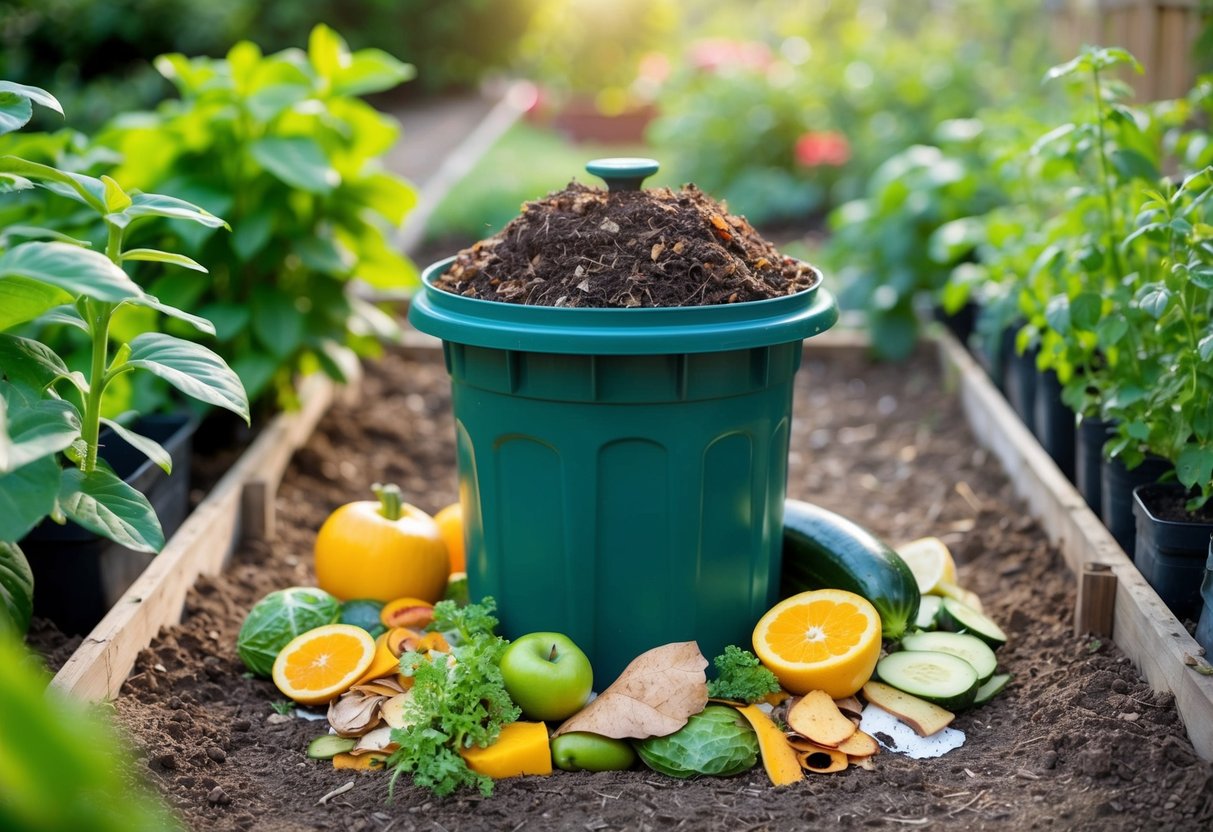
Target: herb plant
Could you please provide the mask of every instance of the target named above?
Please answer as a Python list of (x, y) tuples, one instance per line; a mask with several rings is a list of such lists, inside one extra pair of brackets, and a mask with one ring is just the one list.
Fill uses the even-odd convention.
[(516, 720), (520, 713), (506, 692), (499, 665), (508, 642), (493, 633), (497, 624), (494, 599), (487, 597), (480, 603), (458, 607), (452, 600), (435, 604), (433, 629), (446, 634), (451, 645), (451, 654), (406, 652), (400, 659), (401, 673), (414, 679), (405, 714), (408, 729), (393, 729), (391, 738), (401, 746), (386, 761), (393, 772), (392, 785), (401, 774), (410, 773), (415, 783), (444, 797), (462, 786), (477, 786), (485, 796), (492, 792), (492, 779), (470, 770), (459, 752), (465, 748), (489, 746), (498, 736), (503, 726)]
[[(27, 238), (0, 254), (0, 493), (0, 625), (24, 631), (31, 611), (32, 578), (17, 542), (47, 515), (59, 523), (68, 520), (137, 551), (154, 552), (163, 548), (164, 538), (157, 516), (145, 497), (118, 477), (99, 454), (102, 423), (167, 471), (171, 470), (171, 456), (155, 442), (101, 415), (106, 388), (127, 374), (142, 369), (197, 400), (231, 410), (248, 420), (248, 401), (238, 378), (220, 357), (202, 345), (160, 332), (144, 332), (115, 346), (111, 331), (117, 317), (130, 308), (152, 310), (207, 334), (214, 331), (209, 321), (166, 304), (140, 288), (123, 269), (137, 262), (162, 263), (202, 272), (206, 269), (187, 256), (165, 250), (127, 246), (128, 235), (151, 218), (174, 218), (213, 228), (227, 225), (221, 219), (181, 199), (124, 188), (111, 177), (92, 178), (12, 156), (0, 157), (0, 182), (7, 191), (42, 187), (95, 213), (106, 229), (104, 252), (93, 250), (90, 242), (39, 228), (7, 229), (6, 239)], [(54, 350), (39, 340), (12, 331), (31, 322), (60, 324), (86, 333), (91, 354), (86, 371), (74, 373)], [(0, 129), (12, 131), (29, 121), (32, 101), (58, 111), (59, 103), (45, 90), (0, 82)]]
[(398, 126), (358, 97), (388, 89), (413, 76), (412, 67), (375, 48), (351, 52), (336, 32), (320, 24), (312, 30), (307, 50), (288, 49), (267, 56), (252, 42), (237, 43), (223, 59), (169, 54), (156, 59), (156, 68), (177, 87), (181, 99), (164, 102), (155, 112), (131, 114), (116, 120), (97, 139), (125, 159), (112, 174), (141, 188), (169, 190), (231, 220), (233, 234), (217, 234), (209, 227), (155, 232), (142, 238), (144, 245), (177, 248), (211, 267), (209, 279), (141, 277), (150, 292), (214, 320), (216, 333), (207, 341), (232, 364), (254, 400), (276, 391), (279, 404), (291, 405), (296, 375), (318, 369), (339, 380), (346, 379), (361, 355), (374, 355), (380, 339), (395, 337), (399, 331), (392, 318), (353, 292), (355, 281), (378, 291), (407, 287), (416, 282), (416, 268), (393, 248), (390, 235), (417, 201), (411, 185), (383, 169), (380, 160), (397, 139)]

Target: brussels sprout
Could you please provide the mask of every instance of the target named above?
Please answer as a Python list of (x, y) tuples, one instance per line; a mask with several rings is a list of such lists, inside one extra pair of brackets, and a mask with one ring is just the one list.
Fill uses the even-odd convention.
[(636, 743), (636, 749), (644, 763), (654, 770), (672, 777), (686, 778), (699, 774), (721, 776), (729, 776), (741, 773), (753, 767), (758, 760), (759, 746), (757, 736), (745, 718), (732, 707), (720, 705), (708, 705), (702, 713), (692, 716), (683, 728), (671, 735), (647, 739)]
[(314, 628), (336, 622), (340, 614), (341, 604), (337, 599), (323, 590), (310, 587), (292, 587), (270, 593), (254, 605), (242, 626), (237, 639), (237, 650), (245, 665), (256, 674), (267, 677), (271, 675), (274, 661), (280, 651), (295, 637)]

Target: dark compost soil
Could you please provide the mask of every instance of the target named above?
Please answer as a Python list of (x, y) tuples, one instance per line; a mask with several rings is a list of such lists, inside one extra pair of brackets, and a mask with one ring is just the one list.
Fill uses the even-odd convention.
[[(810, 348), (798, 380), (788, 493), (849, 515), (892, 542), (937, 533), (954, 549), (963, 583), (978, 593), (1011, 638), (998, 657), (1015, 681), (991, 704), (959, 715), (954, 725), (967, 733), (966, 745), (940, 758), (918, 761), (885, 752), (876, 758), (876, 770), (814, 776), (791, 788), (772, 789), (760, 767), (738, 778), (679, 781), (645, 771), (567, 774), (499, 781), (491, 798), (465, 791), (442, 801), (401, 779), (390, 802), (384, 774), (341, 771), (303, 756), (307, 741), (323, 731), (323, 723), (277, 715), (270, 704), (281, 699), (271, 682), (247, 678), (233, 644), (250, 605), (271, 589), (312, 582), (310, 555), (316, 529), (332, 509), (363, 494), (373, 481), (396, 480), (420, 507), (433, 511), (457, 498), (448, 381), (440, 360), (395, 353), (369, 369), (358, 405), (337, 405), (296, 457), (278, 494), (278, 540), (245, 548), (222, 577), (204, 579), (190, 592), (182, 625), (166, 630), (140, 658), (116, 705), (117, 719), (141, 748), (132, 768), (148, 776), (195, 830), (605, 830), (609, 829), (774, 830), (827, 825), (850, 829), (956, 829), (1205, 830), (1213, 828), (1213, 767), (1195, 756), (1169, 694), (1154, 693), (1113, 644), (1071, 634), (1074, 583), (1057, 554), (1014, 496), (996, 462), (977, 447), (928, 350), (903, 365), (871, 365), (858, 351)], [(319, 806), (318, 799), (348, 782), (353, 788)]]
[(447, 291), (475, 298), (525, 304), (564, 307), (669, 307), (709, 305), (768, 299), (803, 291), (821, 278), (808, 264), (783, 256), (742, 217), (735, 216), (690, 184), (677, 191), (664, 188), (612, 193), (573, 182), (565, 189), (524, 205), (522, 213), (497, 234), (462, 251), (434, 285)]

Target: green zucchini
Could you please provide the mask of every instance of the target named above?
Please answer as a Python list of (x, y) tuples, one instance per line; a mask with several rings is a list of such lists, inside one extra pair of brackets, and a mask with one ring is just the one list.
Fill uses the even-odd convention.
[(901, 641), (901, 649), (909, 651), (932, 651), (952, 654), (968, 662), (977, 673), (979, 683), (984, 683), (994, 676), (997, 666), (997, 659), (993, 651), (983, 640), (972, 635), (949, 632), (919, 632), (906, 635)]
[(899, 639), (916, 620), (920, 602), (920, 594), (914, 575), (896, 552), (871, 533), (851, 520), (817, 506), (788, 499), (785, 503), (782, 558), (782, 597), (813, 589), (832, 588), (853, 592), (871, 602), (880, 616), (884, 639)]

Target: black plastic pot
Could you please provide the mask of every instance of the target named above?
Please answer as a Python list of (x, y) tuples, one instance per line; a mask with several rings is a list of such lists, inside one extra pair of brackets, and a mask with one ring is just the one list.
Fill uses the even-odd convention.
[(1034, 432), (1041, 444), (1068, 480), (1073, 481), (1075, 474), (1075, 413), (1061, 400), (1062, 386), (1055, 371), (1038, 372), (1034, 406)]
[(1205, 566), (1205, 572), (1201, 586), (1200, 594), (1203, 602), (1203, 607), (1195, 634), (1195, 638), (1205, 650), (1207, 655), (1213, 655), (1213, 534), (1210, 538), (1208, 555)]
[(1004, 393), (1012, 408), (1024, 423), (1036, 435), (1034, 418), (1037, 378), (1036, 359), (1038, 352), (1037, 347), (1030, 347), (1022, 354), (1018, 354), (1012, 348), (1007, 358), (1004, 370)]
[[(147, 566), (153, 555), (128, 549), (70, 522), (62, 526), (46, 520), (19, 542), (31, 565), (35, 581), (34, 614), (51, 620), (66, 634), (87, 634)], [(143, 493), (155, 509), (167, 539), (182, 523), (188, 511), (191, 439), (197, 422), (186, 415), (154, 415), (141, 417), (132, 429), (160, 443), (173, 458), (173, 474), (168, 474), (111, 431), (103, 431), (101, 455), (129, 485)]]
[(1103, 448), (1114, 426), (1113, 422), (1095, 418), (1083, 418), (1075, 430), (1075, 465), (1073, 481), (1089, 507), (1097, 514), (1101, 513)]
[(935, 305), (932, 313), (935, 320), (943, 324), (957, 339), (962, 344), (967, 345), (975, 328), (977, 316), (980, 308), (978, 304), (972, 301), (968, 301), (956, 313), (951, 315), (947, 314), (941, 306)]
[(1105, 526), (1130, 558), (1134, 556), (1135, 527), (1133, 490), (1139, 486), (1153, 484), (1173, 468), (1171, 463), (1161, 457), (1149, 456), (1134, 470), (1127, 470), (1119, 458), (1101, 461), (1101, 493), (1100, 516)]
[(1134, 562), (1143, 576), (1177, 617), (1181, 619), (1198, 617), (1201, 605), (1201, 587), (1205, 574), (1213, 523), (1162, 520), (1156, 515), (1158, 498), (1186, 498), (1186, 489), (1174, 483), (1137, 486), (1133, 493), (1133, 510), (1136, 521), (1136, 547)]

